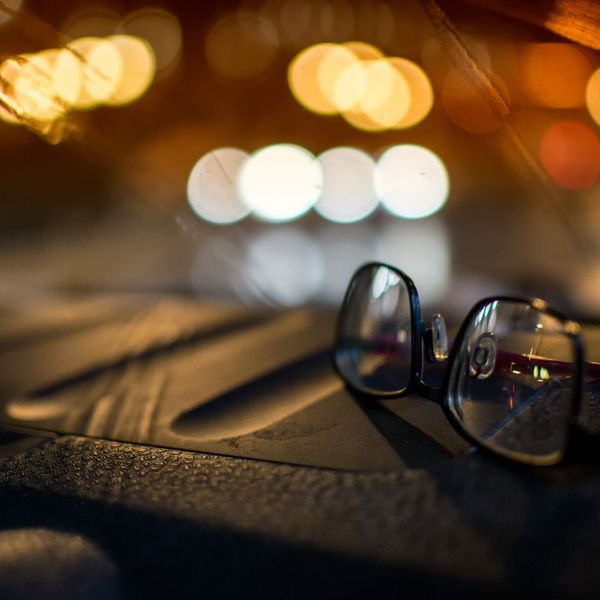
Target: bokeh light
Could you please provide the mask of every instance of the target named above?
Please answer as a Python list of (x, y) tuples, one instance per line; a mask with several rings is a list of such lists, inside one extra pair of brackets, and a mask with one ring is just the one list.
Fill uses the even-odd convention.
[(385, 58), (380, 50), (366, 42), (353, 41), (340, 44), (317, 44), (302, 51), (291, 63), (288, 72), (288, 79), (291, 91), (301, 105), (316, 113), (329, 115), (340, 113), (347, 122), (358, 129), (373, 132), (392, 128), (401, 129), (414, 126), (426, 117), (433, 104), (433, 91), (428, 77), (420, 67), (411, 61), (397, 57)]
[(600, 174), (600, 141), (596, 133), (582, 123), (570, 120), (565, 120), (553, 124), (547, 129), (542, 138), (540, 146), (540, 156), (543, 167), (554, 182), (565, 189), (574, 190), (582, 190), (587, 189), (594, 185)]
[(587, 84), (585, 98), (587, 108), (591, 116), (599, 126), (600, 124), (600, 69), (597, 69), (590, 78)]
[(120, 27), (121, 32), (147, 40), (152, 47), (156, 60), (156, 69), (158, 75), (164, 76), (170, 73), (176, 66), (181, 58), (182, 46), (182, 33), (181, 26), (177, 17), (169, 11), (159, 8), (144, 8), (127, 15)]
[(237, 12), (223, 18), (212, 27), (206, 39), (205, 46), (205, 52), (208, 63), (213, 72), (226, 79), (241, 80), (253, 78), (265, 72), (273, 63), (277, 55), (278, 45), (278, 32), (270, 22), (251, 13)]
[(63, 25), (62, 29), (67, 36), (72, 39), (83, 37), (105, 37), (114, 34), (119, 26), (121, 19), (119, 13), (106, 7), (100, 6), (92, 6), (72, 13)]
[(408, 144), (395, 146), (385, 151), (376, 164), (374, 181), (377, 194), (385, 208), (391, 213), (397, 216), (410, 219), (416, 219), (428, 216), (440, 210), (446, 202), (449, 191), (449, 181), (446, 169), (440, 158), (433, 152), (421, 146)]
[(195, 213), (204, 220), (217, 224), (229, 224), (243, 219), (250, 211), (240, 198), (238, 182), (240, 172), (248, 157), (247, 152), (234, 148), (219, 148), (204, 155), (195, 165), (190, 174), (187, 185), (188, 200)]
[(243, 200), (256, 216), (266, 221), (279, 222), (290, 221), (306, 213), (318, 199), (323, 185), (323, 174), (319, 161), (304, 148), (290, 144), (279, 144), (264, 148), (254, 153), (243, 166), (240, 178), (240, 187)]
[(320, 61), (318, 68), (317, 75), (318, 86), (327, 100), (335, 106), (338, 111), (351, 107), (362, 95), (362, 90), (356, 100), (353, 96), (349, 101), (339, 90), (345, 88), (339, 84), (344, 80), (344, 73), (351, 71), (356, 66), (360, 66), (360, 62), (356, 55), (346, 47), (339, 45), (332, 45), (328, 52), (324, 54)]
[(81, 94), (73, 106), (79, 109), (87, 109), (109, 100), (119, 87), (123, 78), (123, 60), (116, 46), (107, 39), (89, 37), (75, 40), (69, 43), (67, 48), (75, 54), (82, 61), (83, 83)]
[(333, 101), (327, 98), (321, 89), (319, 74), (322, 62), (329, 54), (335, 52), (337, 48), (336, 44), (325, 43), (309, 47), (298, 54), (289, 65), (288, 72), (288, 81), (290, 89), (297, 101), (307, 109), (318, 114), (330, 115), (335, 114), (339, 111)]
[(410, 102), (409, 107), (404, 116), (390, 126), (395, 129), (402, 129), (412, 127), (420, 122), (428, 115), (432, 108), (434, 99), (432, 86), (430, 81), (423, 69), (413, 62), (407, 59), (396, 57), (391, 57), (387, 59), (388, 64), (398, 71), (407, 83), (410, 91)]
[(524, 92), (531, 101), (540, 106), (555, 108), (576, 108), (584, 105), (585, 89), (593, 68), (585, 53), (573, 44), (559, 43), (537, 43), (524, 46), (521, 58), (521, 67), (522, 87)]
[(16, 12), (20, 10), (22, 6), (22, 0), (2, 0), (2, 4), (8, 9), (8, 11), (0, 10), (0, 26), (6, 23), (12, 19), (10, 12)]
[(333, 95), (331, 99), (338, 112), (350, 111), (357, 108), (360, 101), (367, 89), (368, 82), (367, 65), (367, 61), (359, 61), (356, 57), (344, 68), (338, 72), (333, 80)]
[(402, 74), (385, 59), (368, 62), (366, 69), (366, 89), (359, 102), (360, 109), (374, 122), (386, 128), (392, 127), (403, 119), (411, 106), (412, 98), (408, 83)]
[(358, 221), (367, 217), (374, 211), (378, 204), (373, 181), (375, 162), (369, 155), (358, 149), (347, 147), (339, 147), (326, 151), (318, 157), (323, 173), (323, 187), (322, 192), (315, 206), (316, 212), (326, 219), (338, 223), (349, 223)]
[(127, 35), (114, 35), (108, 39), (120, 54), (123, 66), (123, 74), (117, 87), (105, 102), (110, 105), (124, 105), (134, 101), (144, 94), (154, 79), (156, 62), (152, 48), (148, 42), (141, 38)]

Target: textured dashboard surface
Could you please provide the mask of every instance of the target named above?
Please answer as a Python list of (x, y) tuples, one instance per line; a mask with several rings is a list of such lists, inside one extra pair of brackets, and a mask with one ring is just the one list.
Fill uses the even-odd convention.
[(600, 466), (591, 452), (564, 466), (547, 469), (524, 469), (469, 450), (453, 432), (436, 405), (412, 397), (375, 403), (351, 395), (334, 376), (329, 361), (332, 315), (307, 312), (256, 314), (237, 308), (212, 307), (182, 300), (120, 301), (95, 322), (78, 302), (63, 321), (37, 314), (35, 327), (11, 320), (10, 336), (0, 337), (0, 393), (4, 423), (31, 427), (31, 435), (4, 433), (0, 438), (0, 597), (44, 598), (53, 589), (70, 598), (222, 596), (267, 597), (514, 597), (597, 597), (600, 592)]
[(0, 523), (3, 529), (42, 528), (84, 537), (109, 559), (125, 595), (163, 597), (175, 594), (212, 594), (303, 597), (316, 593), (342, 597), (399, 595), (408, 592), (429, 597), (477, 597), (536, 594), (551, 597), (594, 597), (600, 589), (600, 574), (596, 566), (600, 540), (600, 479), (595, 465), (538, 471), (518, 469), (475, 454), (446, 460), (429, 469), (408, 469), (376, 473), (343, 472), (183, 452), (67, 436), (47, 441), (30, 450), (2, 460), (0, 475)]

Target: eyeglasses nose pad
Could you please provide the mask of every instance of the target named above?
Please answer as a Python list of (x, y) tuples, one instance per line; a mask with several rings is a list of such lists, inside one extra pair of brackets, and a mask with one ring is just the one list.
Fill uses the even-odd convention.
[(427, 330), (425, 338), (426, 342), (426, 352), (429, 362), (443, 362), (447, 360), (448, 356), (448, 341), (445, 320), (441, 314), (433, 314), (431, 320), (431, 328)]
[(469, 374), (473, 377), (479, 379), (485, 379), (489, 377), (493, 374), (496, 363), (497, 351), (497, 343), (495, 337), (492, 333), (487, 332), (480, 335), (472, 349), (469, 356)]

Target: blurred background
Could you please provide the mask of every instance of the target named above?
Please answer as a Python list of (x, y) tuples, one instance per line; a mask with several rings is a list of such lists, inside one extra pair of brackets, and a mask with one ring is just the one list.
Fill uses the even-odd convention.
[(458, 317), (477, 299), (494, 292), (539, 295), (579, 315), (600, 316), (600, 10), (592, 1), (522, 3), (506, 0), (449, 1), (415, 0), (249, 0), (208, 3), (62, 2), (55, 0), (0, 0), (0, 303), (5, 310), (30, 310), (62, 293), (163, 292), (283, 308), (311, 305), (338, 307), (352, 271), (367, 260), (382, 260), (403, 268), (417, 283), (424, 307)]

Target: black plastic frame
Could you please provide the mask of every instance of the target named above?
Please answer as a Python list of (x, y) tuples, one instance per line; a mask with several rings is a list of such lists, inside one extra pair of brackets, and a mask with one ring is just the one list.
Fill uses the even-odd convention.
[[(580, 326), (560, 312), (548, 306), (544, 301), (537, 299), (529, 300), (521, 298), (506, 296), (491, 296), (478, 301), (471, 309), (461, 325), (452, 345), (442, 385), (440, 389), (441, 406), (447, 419), (459, 434), (472, 444), (494, 454), (511, 460), (529, 464), (540, 464), (547, 465), (559, 463), (564, 457), (575, 429), (575, 418), (579, 411), (581, 402), (584, 379), (584, 354), (583, 343), (580, 333)], [(469, 326), (476, 314), (480, 311), (482, 307), (496, 301), (519, 303), (526, 305), (541, 313), (560, 320), (565, 329), (564, 333), (571, 338), (573, 345), (575, 383), (573, 392), (574, 396), (570, 406), (569, 420), (566, 424), (566, 439), (564, 451), (559, 460), (554, 463), (538, 462), (533, 459), (529, 461), (522, 461), (487, 445), (469, 433), (451, 409), (449, 399), (449, 389), (453, 365)]]
[[(424, 363), (423, 358), (423, 342), (425, 331), (425, 325), (421, 318), (420, 302), (416, 286), (410, 277), (401, 270), (388, 264), (374, 261), (363, 265), (354, 273), (346, 291), (338, 317), (335, 338), (334, 363), (335, 370), (351, 389), (372, 397), (396, 398), (415, 393), (433, 401), (438, 401), (439, 390), (430, 386), (423, 382), (422, 377)], [(341, 336), (341, 325), (345, 318), (346, 310), (354, 285), (355, 280), (366, 270), (383, 267), (389, 269), (402, 279), (407, 287), (409, 293), (411, 316), (411, 365), (409, 382), (407, 386), (401, 390), (396, 391), (376, 392), (366, 387), (358, 386), (346, 381), (339, 364), (337, 350), (339, 340)]]
[[(440, 404), (449, 422), (460, 435), (475, 446), (489, 453), (517, 462), (528, 464), (555, 464), (562, 461), (567, 452), (572, 437), (576, 430), (575, 418), (579, 411), (583, 390), (585, 361), (583, 343), (580, 333), (581, 326), (540, 299), (529, 299), (507, 296), (494, 296), (483, 298), (472, 307), (463, 321), (453, 342), (447, 363), (447, 367), (441, 387), (437, 388), (428, 385), (422, 380), (423, 366), (423, 350), (425, 331), (425, 325), (421, 318), (420, 302), (417, 290), (411, 278), (401, 270), (385, 263), (377, 262), (370, 262), (361, 266), (354, 274), (347, 289), (337, 321), (334, 356), (334, 366), (336, 371), (350, 389), (371, 397), (386, 398), (397, 398), (411, 394), (416, 394)], [(566, 425), (566, 439), (564, 452), (555, 463), (520, 460), (489, 446), (469, 433), (451, 409), (449, 403), (449, 389), (452, 367), (472, 319), (485, 305), (495, 301), (521, 303), (561, 321), (565, 329), (565, 334), (572, 339), (575, 370), (574, 396), (570, 408), (569, 421)], [(355, 279), (364, 271), (376, 267), (385, 267), (397, 274), (406, 284), (410, 297), (411, 321), (411, 372), (408, 385), (402, 390), (387, 392), (377, 392), (365, 387), (354, 385), (346, 380), (338, 363), (337, 350), (341, 332), (341, 325), (345, 317), (347, 307)]]

